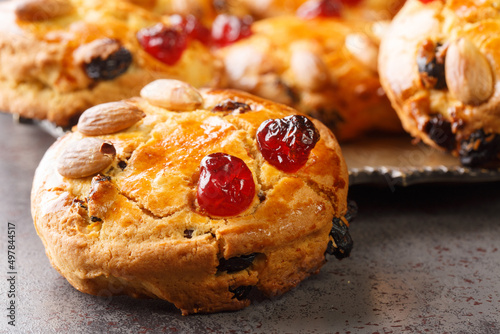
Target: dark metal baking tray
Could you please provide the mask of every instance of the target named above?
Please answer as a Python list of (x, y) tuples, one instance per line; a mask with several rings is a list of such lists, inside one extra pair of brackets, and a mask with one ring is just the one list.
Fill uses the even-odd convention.
[(439, 151), (423, 144), (412, 144), (412, 139), (404, 134), (397, 136), (376, 136), (341, 145), (349, 169), (350, 179), (350, 185), (369, 184), (387, 185), (391, 187), (398, 186), (408, 186), (421, 183), (461, 183), (495, 181), (500, 180), (500, 168), (494, 169), (470, 168), (461, 166), (458, 159), (450, 154)]

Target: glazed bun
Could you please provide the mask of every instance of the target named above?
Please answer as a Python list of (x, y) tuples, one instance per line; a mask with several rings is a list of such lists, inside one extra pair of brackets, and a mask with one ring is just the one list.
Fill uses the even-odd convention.
[(409, 0), (394, 20), (381, 45), (379, 61), (379, 70), (382, 83), (407, 132), (431, 146), (451, 153), (459, 157), (462, 165), (474, 167), (495, 167), (500, 165), (500, 16), (496, 1), (473, 2), (456, 0), (436, 1), (425, 3), (415, 0)]
[(61, 138), (47, 151), (36, 172), (32, 192), (32, 212), (35, 225), (52, 265), (79, 291), (97, 295), (108, 293), (160, 298), (171, 302), (185, 314), (240, 309), (250, 304), (248, 294), (253, 288), (268, 296), (279, 295), (294, 287), (302, 280), (320, 270), (328, 253), (341, 258), (349, 255), (352, 245), (348, 230), (346, 197), (348, 188), (347, 169), (336, 139), (324, 125), (285, 106), (244, 93), (228, 90), (197, 90), (185, 83), (173, 80), (158, 80), (142, 88), (141, 97), (94, 106), (84, 112), (75, 130)]

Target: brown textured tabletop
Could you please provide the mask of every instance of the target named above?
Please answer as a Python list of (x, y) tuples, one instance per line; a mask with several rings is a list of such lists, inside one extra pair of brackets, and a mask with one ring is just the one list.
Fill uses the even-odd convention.
[[(50, 265), (32, 223), (29, 200), (32, 177), (37, 164), (53, 139), (37, 126), (14, 123), (9, 115), (0, 114), (0, 237), (2, 248), (1, 265), (2, 277), (0, 281), (2, 314), (0, 326), (1, 333), (305, 333), (500, 333), (500, 182), (469, 184), (436, 184), (394, 188), (355, 186), (349, 192), (359, 205), (359, 214), (350, 229), (355, 243), (351, 257), (340, 262), (332, 259), (324, 266), (320, 274), (304, 281), (298, 287), (281, 297), (270, 300), (257, 300), (248, 308), (238, 312), (182, 317), (178, 311), (168, 303), (156, 300), (135, 300), (128, 297), (97, 297), (83, 294), (75, 290)], [(11, 312), (7, 309), (13, 300), (15, 307), (15, 327), (9, 325)], [(15, 242), (15, 261), (9, 263), (7, 247)], [(11, 230), (15, 230), (15, 239), (8, 237)], [(14, 265), (14, 274), (10, 274), (10, 265)], [(9, 291), (15, 291), (15, 297), (9, 297)]]

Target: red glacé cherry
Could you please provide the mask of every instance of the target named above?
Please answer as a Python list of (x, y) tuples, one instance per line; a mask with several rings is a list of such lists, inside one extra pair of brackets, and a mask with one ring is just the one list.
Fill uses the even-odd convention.
[(247, 16), (240, 18), (236, 16), (224, 14), (219, 14), (215, 19), (212, 26), (212, 40), (215, 46), (219, 47), (223, 47), (233, 43), (239, 40), (247, 37), (252, 34), (251, 28), (252, 20), (251, 16)]
[(145, 51), (155, 58), (168, 65), (174, 65), (181, 57), (187, 46), (187, 40), (186, 35), (179, 27), (168, 27), (160, 23), (151, 27), (142, 29), (137, 34), (137, 39)]
[(342, 9), (342, 0), (309, 0), (303, 4), (297, 9), (296, 14), (299, 17), (306, 19), (312, 19), (320, 17), (326, 18), (331, 17), (340, 17)]
[(291, 173), (295, 172), (303, 166), (307, 161), (310, 151), (313, 149), (320, 138), (319, 132), (314, 125), (306, 116), (294, 115), (279, 119), (271, 119), (263, 122), (257, 130), (257, 141), (260, 151), (267, 162), (274, 166), (280, 170)]
[(200, 41), (202, 43), (207, 46), (211, 44), (211, 31), (200, 22), (196, 17), (192, 15), (182, 16), (178, 14), (170, 15), (170, 20), (171, 24), (179, 28), (186, 33), (189, 38)]
[(200, 208), (209, 215), (223, 217), (234, 216), (242, 212), (248, 208), (252, 202), (255, 195), (255, 185), (252, 173), (244, 161), (239, 158), (223, 153), (214, 153), (204, 157), (200, 164), (200, 176), (197, 191), (197, 198)]

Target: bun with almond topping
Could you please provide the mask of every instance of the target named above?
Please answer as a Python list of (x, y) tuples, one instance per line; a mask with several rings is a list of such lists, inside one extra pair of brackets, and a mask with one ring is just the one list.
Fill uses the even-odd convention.
[(342, 7), (342, 18), (357, 20), (361, 19), (373, 21), (391, 19), (404, 4), (405, 0), (225, 0), (220, 2), (226, 4), (225, 7), (235, 12), (243, 13), (247, 13), (259, 19), (278, 16), (294, 15), (297, 11), (306, 10), (316, 10), (318, 6), (338, 7)]
[(500, 14), (497, 1), (464, 1), (460, 0), (428, 1), (409, 0), (393, 21), (382, 42), (379, 60), (379, 70), (382, 83), (405, 128), (412, 136), (437, 149), (449, 152), (458, 157), (463, 165), (471, 167), (500, 167)]
[(35, 226), (53, 266), (79, 291), (96, 295), (125, 294), (136, 297), (143, 296), (163, 299), (172, 303), (185, 314), (240, 309), (250, 305), (251, 289), (270, 297), (284, 293), (312, 274), (318, 273), (330, 253), (340, 259), (349, 255), (352, 245), (348, 230), (350, 216), (347, 207), (348, 175), (346, 165), (335, 137), (322, 123), (307, 117), (286, 106), (233, 90), (197, 90), (183, 82), (162, 79), (151, 83), (142, 89), (140, 97), (95, 106), (84, 112), (75, 130), (61, 138), (49, 148), (36, 171), (32, 191), (32, 213)]
[[(73, 125), (84, 110), (96, 104), (137, 96), (141, 88), (150, 81), (160, 78), (170, 78), (183, 80), (197, 87), (210, 86), (218, 80), (220, 73), (219, 62), (212, 56), (202, 34), (195, 36), (187, 34), (184, 22), (169, 16), (160, 16), (149, 10), (122, 0), (99, 1), (95, 0), (27, 0), (4, 2), (0, 6), (0, 110), (20, 115), (28, 118), (45, 119), (62, 126)], [(156, 44), (162, 37), (170, 49), (166, 51)], [(192, 24), (198, 21), (192, 16)]]
[(379, 41), (387, 22), (347, 21), (338, 17), (312, 17), (285, 16), (270, 18), (255, 22), (252, 26), (252, 35), (220, 49), (216, 53), (222, 60), (224, 67), (226, 88), (240, 89), (271, 100), (288, 105), (321, 121), (333, 131), (339, 141), (354, 139), (373, 131), (394, 132), (402, 132), (400, 121), (381, 87), (377, 71), (377, 62)]

